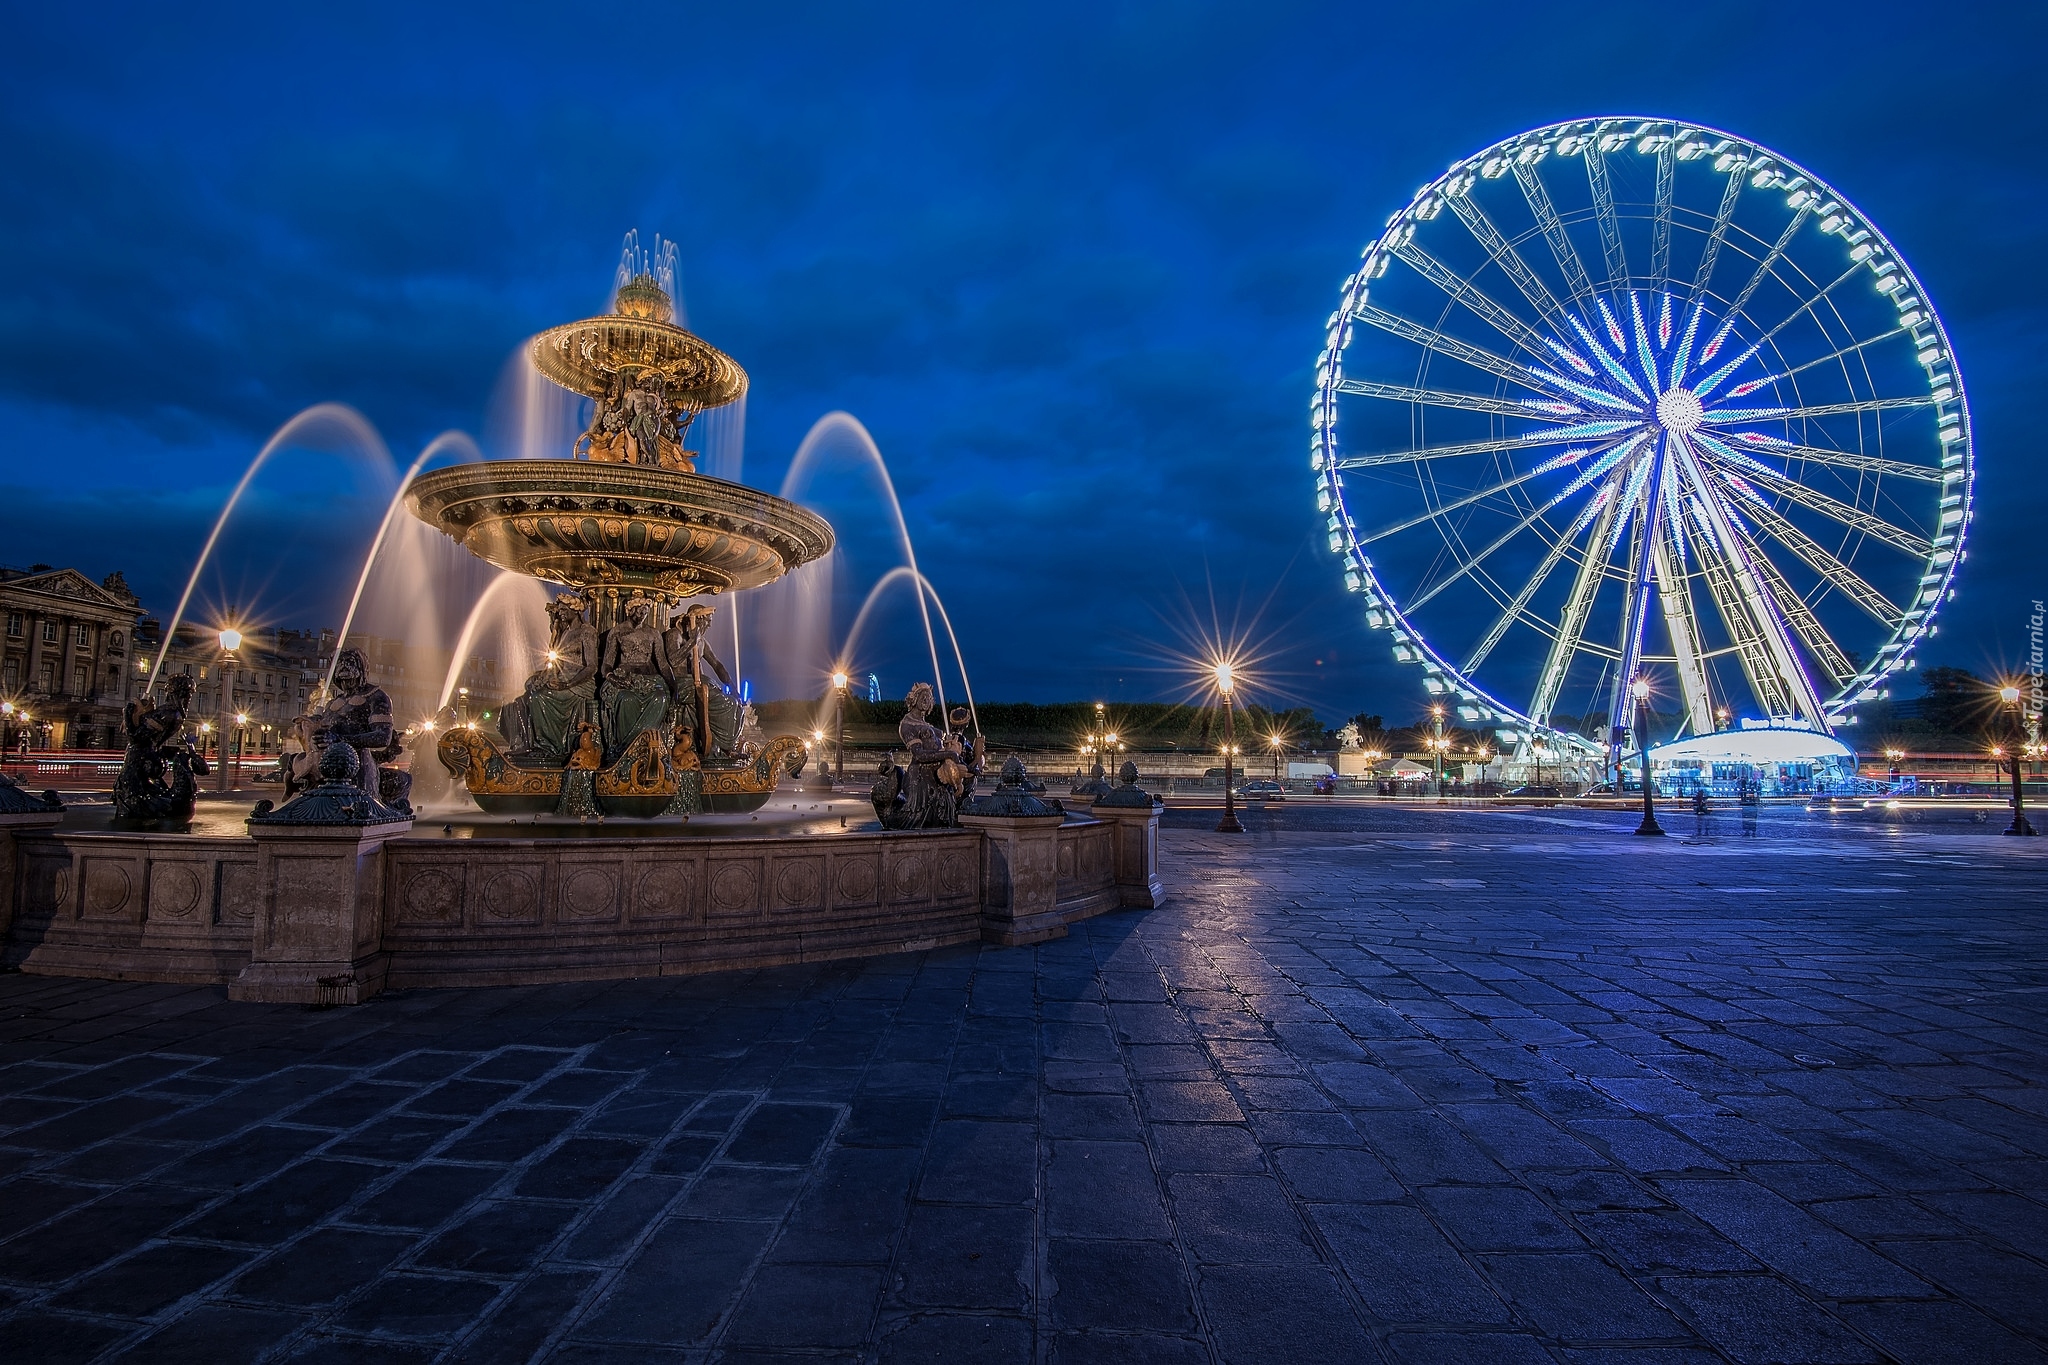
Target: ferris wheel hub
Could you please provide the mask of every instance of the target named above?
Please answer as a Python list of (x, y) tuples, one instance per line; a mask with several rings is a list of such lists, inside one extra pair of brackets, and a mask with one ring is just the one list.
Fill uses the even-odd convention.
[(1691, 389), (1680, 387), (1665, 392), (1657, 399), (1656, 412), (1658, 423), (1668, 432), (1683, 437), (1691, 435), (1702, 424), (1704, 409), (1700, 399)]

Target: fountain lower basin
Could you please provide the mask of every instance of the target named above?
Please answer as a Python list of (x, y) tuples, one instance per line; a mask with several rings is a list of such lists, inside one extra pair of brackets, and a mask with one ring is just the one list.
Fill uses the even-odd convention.
[(815, 962), (976, 942), (1027, 943), (1063, 935), (1067, 923), (1121, 908), (1158, 905), (1155, 809), (1076, 816), (963, 817), (963, 828), (883, 832), (871, 820), (836, 829), (836, 812), (859, 809), (844, 798), (817, 819), (803, 810), (778, 834), (733, 816), (664, 830), (662, 821), (632, 829), (481, 820), (360, 827), (254, 826), (230, 835), (225, 821), (207, 820), (208, 833), (122, 832), (81, 811), (48, 828), (0, 828), (0, 863), (15, 891), (0, 917), (5, 963), (34, 973), (228, 986), (231, 998), (313, 1004), (355, 1004), (387, 988), (519, 984), (679, 974)]

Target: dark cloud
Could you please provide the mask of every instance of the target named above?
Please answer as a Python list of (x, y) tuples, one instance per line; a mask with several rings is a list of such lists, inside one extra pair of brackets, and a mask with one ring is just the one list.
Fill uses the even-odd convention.
[[(1630, 109), (1694, 116), (1780, 147), (1851, 193), (1911, 258), (1950, 325), (1975, 404), (1983, 478), (1973, 557), (1940, 636), (1948, 661), (1979, 667), (2013, 628), (2014, 605), (2043, 591), (2032, 535), (2013, 511), (2045, 491), (2031, 436), (2043, 329), (2044, 114), (2027, 93), (2042, 20), (2012, 6), (1862, 6), (1853, 17), (1759, 5), (1416, 8), (1174, 4), (1017, 10), (785, 6), (653, 11), (624, 23), (551, 9), (360, 6), (329, 20), (278, 7), (45, 9), (17, 16), (0, 67), (0, 427), (7, 441), (8, 558), (120, 562), (154, 606), (173, 596), (219, 500), (268, 433), (308, 403), (347, 401), (376, 421), (402, 459), (444, 427), (480, 429), (507, 356), (535, 329), (601, 308), (624, 228), (679, 240), (691, 323), (750, 368), (747, 477), (770, 487), (817, 416), (850, 409), (877, 435), (988, 696), (1149, 695), (1162, 684), (1130, 662), (1160, 630), (1161, 603), (1263, 601), (1283, 572), (1289, 687), (1331, 713), (1406, 710), (1416, 679), (1387, 665), (1318, 547), (1305, 458), (1308, 379), (1337, 283), (1390, 212), (1455, 156), (1548, 119)], [(357, 474), (334, 461), (280, 467), (275, 498), (253, 502), (217, 590), (263, 592), (333, 611), (311, 583), (348, 577), (381, 505)], [(853, 477), (821, 480), (817, 497), (846, 533), (848, 603), (892, 560), (871, 493)], [(337, 491), (310, 525), (288, 491), (317, 489), (326, 469)]]

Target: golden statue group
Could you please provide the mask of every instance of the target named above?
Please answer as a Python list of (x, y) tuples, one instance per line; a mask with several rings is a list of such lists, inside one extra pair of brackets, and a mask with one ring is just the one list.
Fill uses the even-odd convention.
[(496, 734), (452, 714), (438, 745), (442, 762), (463, 776), (472, 795), (487, 811), (581, 816), (611, 814), (654, 815), (758, 808), (801, 742), (792, 737), (765, 742), (732, 692), (733, 679), (706, 639), (715, 611), (706, 603), (669, 606), (665, 628), (656, 626), (657, 601), (636, 593), (617, 606), (615, 622), (601, 632), (590, 618), (596, 607), (585, 594), (571, 591), (549, 602), (550, 640), (545, 663), (526, 678), (521, 694), (498, 709)]

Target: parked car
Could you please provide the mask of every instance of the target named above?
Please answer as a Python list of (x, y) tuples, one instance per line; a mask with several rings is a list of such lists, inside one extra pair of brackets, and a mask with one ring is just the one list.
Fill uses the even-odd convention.
[(1505, 794), (1511, 797), (1533, 797), (1558, 798), (1562, 795), (1560, 787), (1533, 784), (1516, 787)]
[(1239, 796), (1247, 799), (1282, 800), (1285, 796), (1285, 790), (1279, 783), (1269, 780), (1256, 780), (1243, 783), (1238, 792)]

